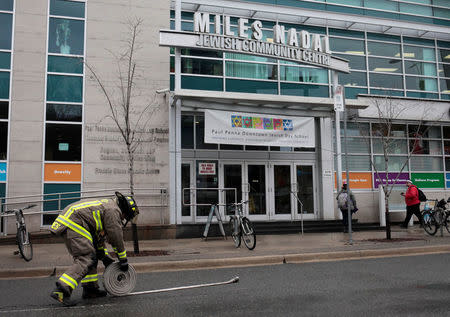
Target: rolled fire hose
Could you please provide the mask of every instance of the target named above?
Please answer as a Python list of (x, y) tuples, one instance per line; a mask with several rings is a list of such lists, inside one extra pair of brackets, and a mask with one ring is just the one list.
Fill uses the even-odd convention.
[(105, 270), (103, 274), (103, 281), (104, 287), (109, 294), (116, 296), (123, 296), (128, 294), (133, 291), (136, 285), (136, 272), (132, 265), (128, 264), (128, 271), (124, 272), (120, 269), (120, 262), (114, 262), (108, 266)]

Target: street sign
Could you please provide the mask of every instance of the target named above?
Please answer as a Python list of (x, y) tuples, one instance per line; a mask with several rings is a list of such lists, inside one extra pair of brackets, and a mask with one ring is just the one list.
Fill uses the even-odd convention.
[(336, 111), (343, 112), (344, 110), (344, 105), (343, 90), (343, 86), (341, 85), (337, 85), (334, 95), (334, 110)]

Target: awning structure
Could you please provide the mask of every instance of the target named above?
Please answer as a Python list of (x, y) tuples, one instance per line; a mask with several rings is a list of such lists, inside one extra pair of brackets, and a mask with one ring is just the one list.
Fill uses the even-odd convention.
[[(251, 2), (216, 0), (182, 0), (182, 10), (207, 12), (263, 20), (275, 21), (316, 26), (341, 28), (350, 30), (365, 31), (414, 37), (419, 37), (436, 39), (446, 41), (450, 40), (450, 33), (447, 27), (443, 26), (396, 20), (392, 20), (368, 16), (354, 15), (346, 13), (328, 12), (304, 8), (299, 8)], [(171, 0), (171, 6), (174, 10), (174, 0)]]
[[(173, 101), (182, 100), (182, 110), (187, 111), (191, 110), (194, 111), (203, 109), (226, 110), (230, 111), (230, 107), (235, 107), (236, 111), (247, 112), (254, 112), (270, 114), (277, 114), (282, 113), (286, 115), (314, 116), (321, 117), (328, 117), (334, 114), (334, 100), (330, 98), (277, 95), (266, 94), (244, 93), (196, 90), (190, 90), (182, 89), (174, 92)], [(350, 109), (363, 109), (367, 108), (369, 104), (367, 100), (349, 99), (346, 102), (346, 107)]]

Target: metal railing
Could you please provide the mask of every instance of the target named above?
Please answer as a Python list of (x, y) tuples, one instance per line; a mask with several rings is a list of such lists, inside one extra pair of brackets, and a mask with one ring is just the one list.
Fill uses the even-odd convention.
[[(98, 198), (103, 197), (114, 196), (115, 191), (119, 191), (125, 194), (129, 194), (129, 188), (115, 188), (113, 189), (108, 189), (66, 192), (41, 194), (33, 195), (15, 196), (5, 197), (0, 199), (0, 212), (5, 210), (16, 209), (31, 204), (36, 204), (38, 211), (33, 211), (24, 213), (25, 216), (38, 214), (45, 215), (57, 215), (68, 205), (73, 202), (83, 199)], [(168, 188), (138, 188), (134, 189), (134, 196), (137, 202), (141, 213), (147, 209), (152, 209), (159, 208), (159, 220), (160, 224), (165, 224), (164, 215), (165, 208), (168, 207)], [(0, 214), (0, 235), (6, 235), (7, 219), (10, 215)], [(48, 227), (44, 225), (40, 227)]]

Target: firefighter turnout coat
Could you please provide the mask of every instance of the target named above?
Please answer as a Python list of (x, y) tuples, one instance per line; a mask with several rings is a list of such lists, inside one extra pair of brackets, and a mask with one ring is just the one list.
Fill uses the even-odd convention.
[(99, 249), (100, 253), (107, 253), (105, 246), (105, 238), (111, 244), (120, 261), (126, 260), (126, 251), (124, 246), (121, 216), (121, 211), (114, 199), (106, 199), (94, 200), (81, 200), (66, 207), (60, 214), (52, 225), (50, 231), (54, 234), (63, 236), (65, 241), (66, 247), (73, 258), (74, 264), (59, 278), (58, 283), (73, 291), (81, 281), (83, 286), (91, 286), (98, 287), (97, 262), (98, 264), (97, 254)]

